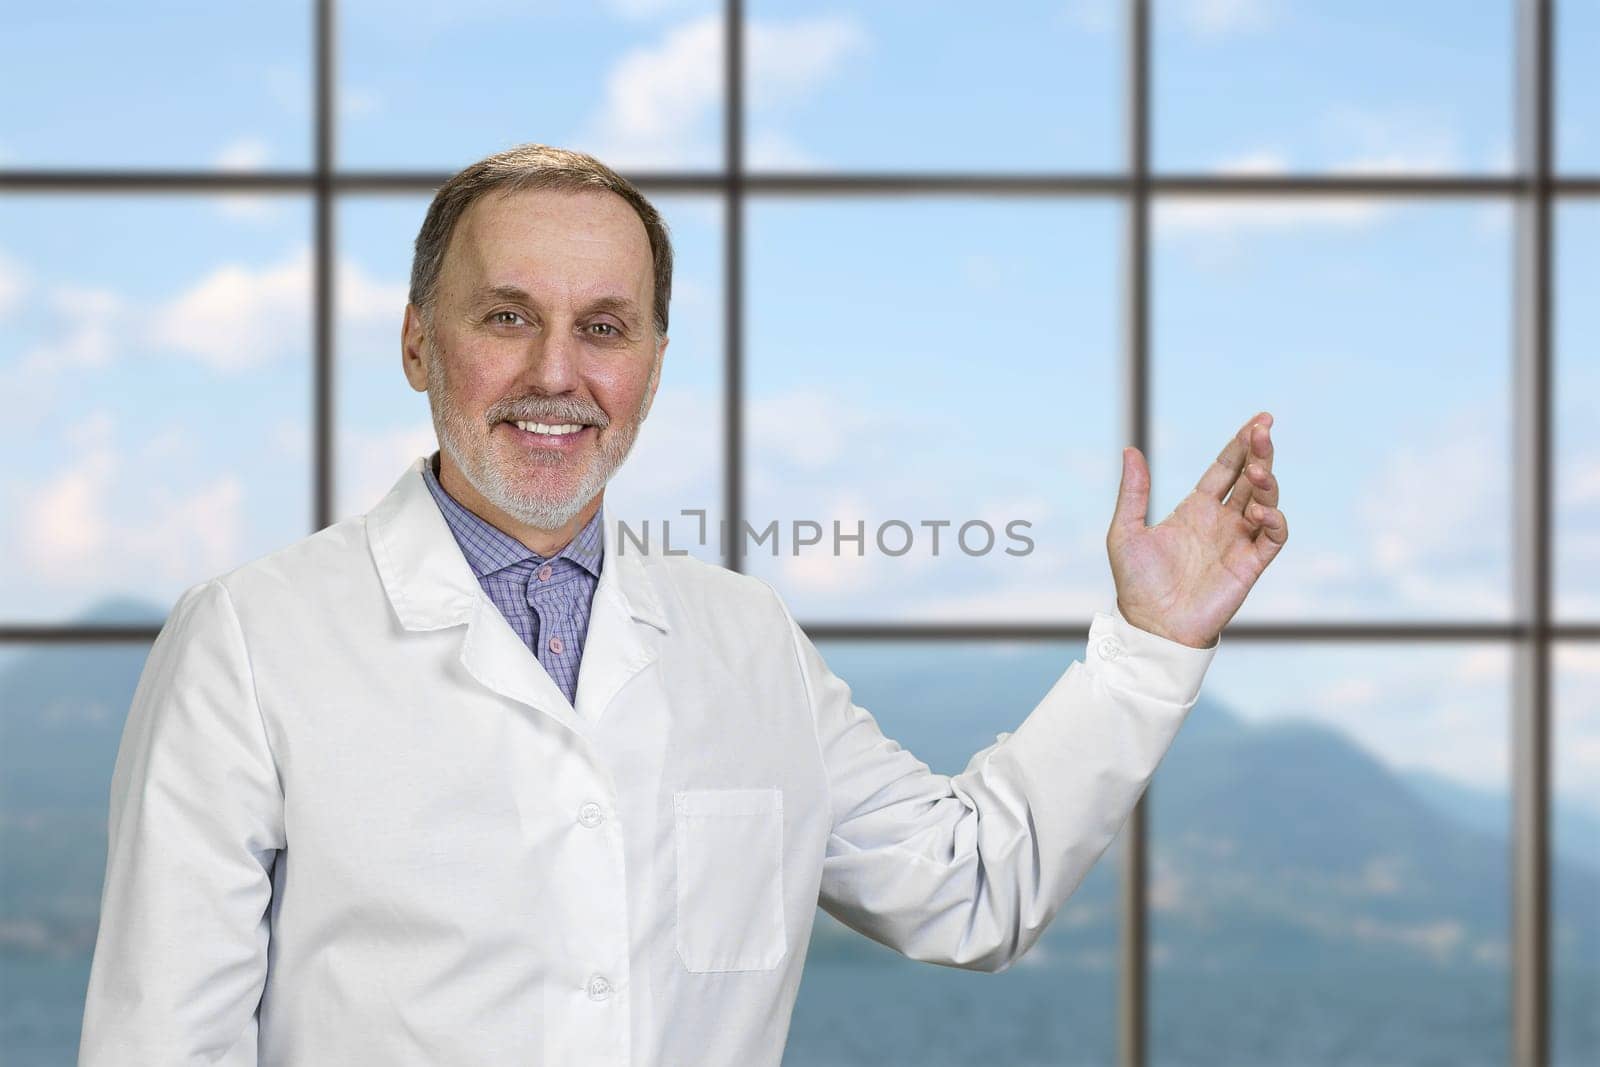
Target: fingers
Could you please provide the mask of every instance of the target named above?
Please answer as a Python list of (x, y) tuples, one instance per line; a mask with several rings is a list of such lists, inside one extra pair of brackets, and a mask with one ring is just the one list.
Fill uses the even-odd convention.
[(1112, 531), (1124, 527), (1143, 528), (1147, 517), (1150, 486), (1149, 471), (1142, 454), (1136, 447), (1124, 448), (1122, 476), (1112, 522)]
[(1272, 472), (1272, 464), (1275, 451), (1270, 434), (1271, 416), (1264, 413), (1254, 420), (1248, 430), (1250, 448), (1242, 471), (1234, 483), (1224, 505), (1240, 513), (1251, 500), (1258, 500), (1270, 506), (1278, 505), (1278, 483)]
[(1263, 567), (1275, 557), (1286, 542), (1288, 534), (1286, 516), (1275, 506), (1270, 506), (1257, 501), (1253, 501), (1245, 507), (1243, 514), (1247, 522), (1255, 532), (1252, 543)]
[(1221, 501), (1240, 476), (1250, 447), (1248, 435), (1250, 425), (1263, 417), (1271, 419), (1265, 412), (1249, 420), (1231, 440), (1196, 484), (1196, 491)]

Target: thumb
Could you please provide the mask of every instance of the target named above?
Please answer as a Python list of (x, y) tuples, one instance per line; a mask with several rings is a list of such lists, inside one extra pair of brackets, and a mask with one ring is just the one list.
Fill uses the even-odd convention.
[(1113, 529), (1125, 529), (1138, 530), (1144, 528), (1148, 509), (1150, 482), (1149, 474), (1145, 459), (1139, 449), (1130, 446), (1125, 448), (1122, 455), (1122, 476), (1112, 524)]

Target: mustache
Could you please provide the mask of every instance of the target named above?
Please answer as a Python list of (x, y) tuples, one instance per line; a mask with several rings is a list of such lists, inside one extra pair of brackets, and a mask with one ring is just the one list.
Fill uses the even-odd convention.
[[(511, 400), (504, 400), (488, 408), (483, 415), (489, 428), (503, 421), (531, 421), (549, 424), (582, 423), (595, 425), (599, 429), (605, 429), (611, 420), (597, 404), (573, 396), (557, 397), (534, 396)], [(443, 398), (449, 397), (442, 352), (430, 331), (425, 337), (431, 355), (428, 368), (428, 391)]]
[(491, 426), (502, 421), (530, 421), (551, 424), (579, 423), (592, 424), (601, 429), (609, 425), (610, 420), (603, 410), (596, 405), (574, 397), (534, 397), (498, 403), (485, 412), (486, 419)]

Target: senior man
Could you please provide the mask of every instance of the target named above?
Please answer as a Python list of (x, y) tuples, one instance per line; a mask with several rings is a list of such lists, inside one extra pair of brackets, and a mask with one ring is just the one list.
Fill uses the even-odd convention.
[(1124, 823), (1193, 703), (1224, 626), (1285, 540), (1266, 412), (1248, 420), (1170, 517), (1146, 526), (1149, 473), (1137, 449), (1124, 449), (1122, 481), (1106, 540), (1118, 602), (1092, 619), (1088, 646), (1030, 713), (953, 777), (935, 773), (879, 731), (765, 582), (682, 556), (638, 552), (601, 519), (603, 494), (650, 409), (666, 349), (672, 259), (666, 226), (639, 191), (589, 155), (527, 144), (470, 165), (438, 190), (418, 236), (401, 343), (406, 378), (428, 395), (440, 449), (413, 462), (374, 509), (183, 592), (152, 648), (132, 703), (112, 778), (108, 864), (78, 1061), (85, 1065), (778, 1065), (817, 907), (914, 960), (1002, 971), (1027, 952)]

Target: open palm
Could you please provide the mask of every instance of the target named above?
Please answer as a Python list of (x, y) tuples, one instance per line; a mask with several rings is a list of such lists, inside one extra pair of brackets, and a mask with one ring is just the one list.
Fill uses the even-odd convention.
[(1144, 456), (1136, 447), (1124, 450), (1122, 483), (1106, 542), (1121, 614), (1134, 626), (1194, 647), (1211, 647), (1257, 580), (1287, 541), (1287, 522), (1278, 507), (1279, 485), (1272, 471), (1271, 415), (1263, 411), (1245, 424), (1201, 477), (1193, 491), (1157, 526), (1146, 526), (1151, 477)]

